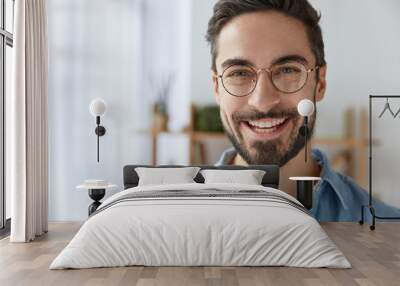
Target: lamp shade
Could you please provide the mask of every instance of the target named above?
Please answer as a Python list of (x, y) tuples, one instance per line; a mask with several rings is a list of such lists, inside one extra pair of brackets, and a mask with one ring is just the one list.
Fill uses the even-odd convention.
[(309, 116), (313, 114), (314, 112), (314, 104), (311, 100), (307, 99), (302, 99), (298, 104), (297, 109), (299, 114), (303, 116)]
[(96, 117), (97, 116), (101, 116), (105, 113), (106, 109), (106, 102), (103, 100), (99, 98), (96, 98), (91, 101), (89, 108), (91, 114)]

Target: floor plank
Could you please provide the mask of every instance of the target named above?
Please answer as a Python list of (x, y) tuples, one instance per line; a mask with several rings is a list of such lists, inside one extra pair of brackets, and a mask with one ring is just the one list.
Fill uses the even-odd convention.
[(344, 253), (352, 264), (353, 269), (317, 269), (278, 267), (130, 267), (107, 268), (78, 270), (65, 270), (49, 271), (48, 267), (57, 254), (65, 247), (80, 227), (80, 223), (51, 223), (49, 227), (49, 233), (31, 243), (26, 244), (20, 243), (10, 244), (8, 237), (0, 241), (0, 285), (4, 286), (31, 285), (64, 285), (68, 286), (77, 285), (125, 285), (148, 286), (178, 286), (182, 285), (205, 286), (225, 285), (230, 286), (300, 285), (311, 286), (328, 285), (381, 286), (400, 285), (400, 224), (391, 222), (379, 222), (375, 231), (370, 231), (368, 225), (361, 226), (355, 223), (327, 223), (321, 224), (330, 237)]

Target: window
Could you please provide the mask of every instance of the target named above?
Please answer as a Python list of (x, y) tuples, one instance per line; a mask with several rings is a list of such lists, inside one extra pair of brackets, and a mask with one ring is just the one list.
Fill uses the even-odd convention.
[(0, 236), (7, 231), (9, 231), (10, 214), (9, 205), (9, 199), (10, 195), (6, 193), (5, 182), (5, 124), (5, 100), (6, 96), (11, 90), (11, 76), (12, 58), (14, 11), (14, 0), (0, 0), (0, 57), (1, 61), (0, 72)]

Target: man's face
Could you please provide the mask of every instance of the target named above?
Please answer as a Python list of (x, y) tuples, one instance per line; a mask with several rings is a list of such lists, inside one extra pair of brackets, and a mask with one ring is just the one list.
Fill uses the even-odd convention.
[[(302, 89), (294, 93), (287, 94), (276, 89), (272, 83), (268, 72), (260, 72), (257, 85), (252, 94), (242, 97), (235, 97), (228, 93), (224, 88), (221, 81), (217, 76), (222, 74), (225, 68), (236, 62), (244, 62), (256, 69), (268, 68), (287, 61), (288, 57), (297, 62), (301, 62), (308, 69), (315, 68), (315, 58), (311, 50), (304, 25), (300, 21), (277, 12), (262, 12), (248, 13), (237, 17), (228, 22), (221, 31), (217, 41), (217, 49), (218, 53), (216, 59), (217, 74), (213, 74), (215, 96), (220, 108), (221, 120), (230, 139), (241, 157), (249, 164), (277, 164), (281, 166), (285, 164), (298, 154), (305, 144), (303, 137), (299, 135), (299, 128), (304, 124), (304, 120), (297, 112), (297, 104), (304, 98), (318, 101), (322, 99), (325, 91), (325, 68), (309, 73), (308, 80)], [(315, 122), (315, 115), (308, 121), (311, 133)], [(316, 71), (321, 75), (317, 83)]]

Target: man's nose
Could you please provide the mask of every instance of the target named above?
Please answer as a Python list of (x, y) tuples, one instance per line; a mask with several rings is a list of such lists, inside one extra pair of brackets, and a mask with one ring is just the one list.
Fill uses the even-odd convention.
[(265, 70), (259, 71), (257, 85), (255, 89), (249, 97), (248, 104), (254, 107), (258, 110), (263, 110), (261, 111), (267, 112), (274, 107), (280, 102), (280, 97), (279, 93), (273, 85), (271, 81), (269, 72)]

